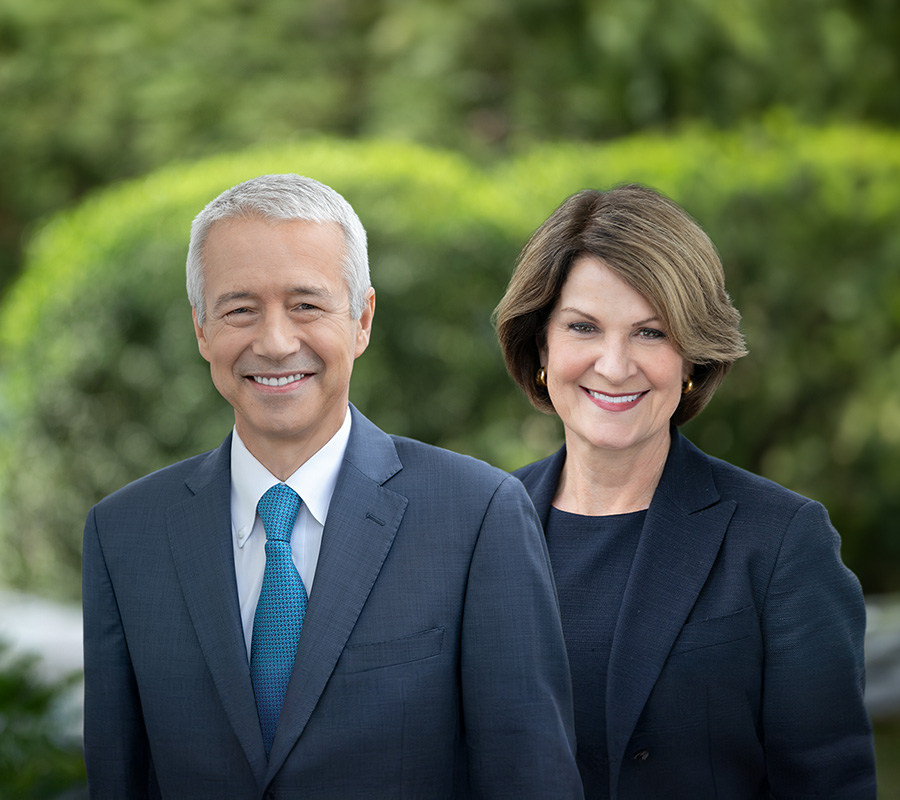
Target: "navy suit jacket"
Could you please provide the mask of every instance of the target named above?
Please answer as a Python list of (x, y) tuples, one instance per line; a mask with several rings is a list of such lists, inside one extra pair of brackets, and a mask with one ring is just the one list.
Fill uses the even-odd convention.
[(88, 513), (84, 537), (85, 755), (93, 798), (334, 798), (581, 797), (574, 745), (568, 666), (546, 548), (532, 505), (520, 482), (481, 462), (406, 439), (387, 436), (354, 409), (351, 435), (331, 505), (294, 669), (269, 761), (264, 752), (238, 607), (230, 514), (230, 436), (219, 449), (151, 474), (103, 500)]
[[(611, 797), (625, 800), (723, 798), (875, 798), (875, 776), (871, 729), (863, 703), (865, 609), (859, 583), (839, 558), (840, 541), (822, 505), (703, 453), (673, 428), (671, 451), (646, 517), (616, 623), (608, 669), (606, 711)], [(526, 486), (545, 525), (565, 458), (565, 447), (554, 455), (514, 473)]]

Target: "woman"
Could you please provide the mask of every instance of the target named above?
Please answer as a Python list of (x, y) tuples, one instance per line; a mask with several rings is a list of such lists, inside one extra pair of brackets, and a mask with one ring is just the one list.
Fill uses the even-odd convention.
[(863, 704), (865, 611), (859, 583), (840, 561), (838, 537), (823, 506), (699, 451), (677, 429), (703, 409), (733, 363), (746, 352), (715, 248), (700, 227), (678, 206), (650, 189), (630, 184), (607, 192), (584, 191), (569, 197), (531, 237), (494, 317), (509, 372), (539, 410), (560, 415), (566, 442), (556, 454), (518, 471), (542, 519), (557, 583), (573, 679), (579, 764), (587, 798), (674, 799), (802, 797), (875, 798), (872, 732)]

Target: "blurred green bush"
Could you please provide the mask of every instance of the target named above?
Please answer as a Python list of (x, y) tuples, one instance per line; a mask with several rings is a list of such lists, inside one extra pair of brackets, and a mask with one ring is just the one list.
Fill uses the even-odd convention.
[(85, 796), (86, 775), (79, 736), (63, 731), (72, 724), (60, 711), (81, 675), (75, 675), (50, 685), (35, 679), (35, 661), (29, 658), (12, 656), (6, 643), (0, 641), (0, 797), (18, 800), (45, 800), (56, 797)]
[(807, 121), (849, 120), (888, 125), (899, 123), (900, 5), (892, 0), (759, 0), (729, 4), (703, 0), (518, 0), (305, 0), (156, 0), (150, 4), (117, 0), (5, 0), (0, 5), (0, 154), (0, 293), (19, 265), (19, 242), (23, 229), (45, 214), (63, 208), (93, 188), (146, 173), (177, 158), (196, 158), (309, 134), (401, 137), (490, 157), (528, 142), (563, 139), (597, 140), (699, 119), (728, 128), (776, 107), (790, 108)]
[(0, 536), (6, 545), (0, 580), (63, 595), (78, 594), (81, 524), (91, 502), (146, 472), (218, 444), (233, 423), (230, 409), (215, 391), (194, 341), (183, 276), (190, 220), (210, 198), (240, 180), (267, 172), (294, 171), (320, 179), (347, 196), (368, 229), (377, 308), (372, 345), (356, 366), (350, 398), (383, 428), (478, 456), (510, 469), (554, 450), (561, 438), (557, 421), (532, 411), (506, 375), (489, 320), (526, 238), (565, 196), (579, 189), (636, 180), (657, 187), (687, 208), (706, 228), (722, 253), (731, 293), (742, 312), (751, 355), (737, 365), (710, 406), (686, 431), (708, 451), (825, 502), (844, 538), (844, 556), (870, 592), (900, 588), (900, 541), (894, 534), (900, 505), (900, 134), (857, 127), (807, 128), (778, 117), (728, 134), (695, 128), (670, 136), (637, 136), (602, 145), (545, 145), (485, 169), (452, 154), (398, 143), (323, 140), (263, 149), (173, 167), (97, 195), (38, 230), (28, 249), (26, 270), (0, 310)]

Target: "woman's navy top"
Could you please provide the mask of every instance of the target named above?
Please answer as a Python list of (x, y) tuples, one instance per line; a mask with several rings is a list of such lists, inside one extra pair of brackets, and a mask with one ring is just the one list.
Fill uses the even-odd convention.
[(545, 531), (549, 553), (558, 591), (562, 620), (573, 684), (578, 766), (580, 770), (587, 800), (609, 797), (609, 776), (605, 717), (607, 667), (619, 609), (647, 510), (625, 514), (599, 517), (578, 515), (551, 508)]

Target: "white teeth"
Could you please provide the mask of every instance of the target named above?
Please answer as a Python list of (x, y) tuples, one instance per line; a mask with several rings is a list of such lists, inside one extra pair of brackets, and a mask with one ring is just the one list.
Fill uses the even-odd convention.
[(301, 379), (305, 376), (305, 373), (300, 373), (289, 376), (277, 378), (269, 378), (258, 376), (253, 376), (253, 380), (263, 385), (277, 387), (283, 386)]
[(588, 390), (588, 393), (594, 398), (601, 401), (614, 404), (622, 404), (632, 402), (638, 399), (643, 393), (639, 393), (631, 395), (612, 396), (601, 393)]

